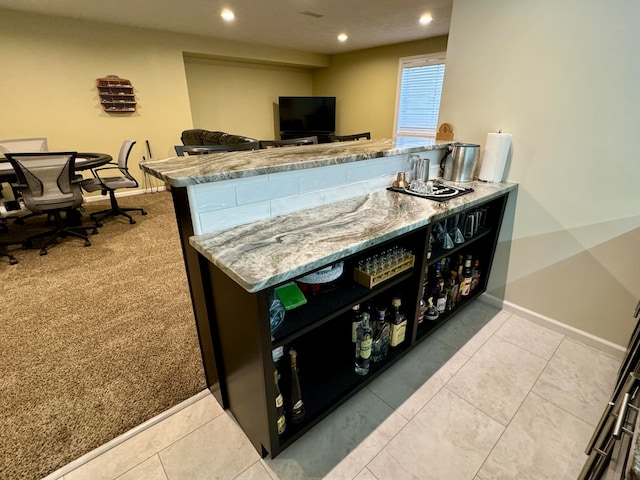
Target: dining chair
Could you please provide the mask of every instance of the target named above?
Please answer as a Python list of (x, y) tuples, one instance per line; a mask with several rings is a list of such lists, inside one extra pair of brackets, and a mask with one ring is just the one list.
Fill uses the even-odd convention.
[[(6, 158), (10, 161), (18, 179), (18, 183), (14, 185), (19, 191), (26, 208), (35, 213), (48, 214), (53, 220), (53, 229), (28, 237), (23, 244), (28, 247), (37, 239), (43, 239), (40, 248), (40, 255), (47, 255), (47, 247), (57, 243), (59, 238), (76, 237), (84, 240), (84, 246), (91, 246), (86, 229), (82, 224), (72, 225), (72, 220), (77, 214), (77, 209), (83, 202), (80, 180), (74, 172), (74, 165), (76, 152), (25, 152), (21, 153), (5, 153)], [(63, 220), (62, 211), (66, 214)]]
[(347, 135), (333, 135), (331, 138), (333, 142), (337, 142), (350, 141), (362, 139), (371, 139), (371, 135), (370, 132), (364, 132), (355, 134)]
[[(137, 181), (130, 173), (128, 169), (128, 159), (131, 151), (136, 142), (135, 140), (124, 140), (120, 149), (117, 163), (110, 162), (105, 166), (91, 170), (94, 178), (84, 179), (81, 183), (83, 189), (89, 192), (101, 191), (102, 195), (109, 194), (110, 202), (110, 208), (91, 213), (90, 218), (95, 222), (96, 226), (102, 226), (102, 221), (110, 217), (124, 216), (129, 219), (129, 224), (135, 224), (136, 222), (132, 216), (126, 213), (132, 211), (139, 211), (143, 216), (148, 213), (142, 208), (124, 208), (119, 206), (115, 194), (116, 190), (123, 188), (137, 188), (139, 185)], [(104, 176), (104, 172), (109, 170), (118, 170), (121, 175), (115, 176)]]
[(297, 146), (313, 144), (318, 144), (318, 136), (308, 136), (306, 137), (302, 137), (280, 140), (260, 140), (260, 148), (273, 148), (291, 146)]
[[(7, 152), (13, 153), (32, 152), (48, 152), (48, 142), (46, 137), (34, 137), (32, 138), (12, 139), (0, 140), (0, 154), (4, 155)], [(27, 215), (21, 216), (15, 218), (15, 223), (24, 224), (25, 219), (39, 215), (35, 213), (28, 213)], [(16, 189), (12, 187), (15, 196), (17, 192)]]
[(33, 138), (12, 139), (0, 140), (0, 153), (40, 152), (48, 152), (48, 145), (47, 138), (43, 137), (35, 137)]

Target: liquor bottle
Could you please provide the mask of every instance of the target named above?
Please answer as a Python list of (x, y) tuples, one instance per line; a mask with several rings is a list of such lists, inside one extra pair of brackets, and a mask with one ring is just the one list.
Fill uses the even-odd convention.
[(457, 299), (456, 297), (456, 302), (460, 301), (462, 297), (462, 287), (464, 282), (464, 278), (463, 271), (464, 267), (463, 264), (459, 264), (458, 267), (457, 278), (458, 276), (458, 286), (459, 284)]
[(452, 295), (453, 291), (453, 284), (451, 278), (449, 277), (444, 281), (445, 297), (445, 311), (449, 311), (453, 308), (451, 302)]
[(457, 273), (454, 269), (450, 273), (450, 293), (447, 297), (447, 303), (446, 307), (447, 311), (451, 311), (455, 306), (457, 299), (459, 288)]
[(434, 302), (437, 301), (438, 295), (439, 297), (440, 287), (439, 280), (442, 278), (441, 273), (441, 265), (438, 261), (435, 266), (435, 270), (433, 278), (430, 283), (432, 286), (431, 295), (434, 299)]
[(362, 375), (368, 375), (372, 344), (372, 330), (369, 324), (369, 313), (363, 313), (361, 322), (357, 329), (357, 339), (355, 353), (355, 373)]
[(436, 284), (441, 277), (442, 277), (441, 272), (441, 262), (437, 262), (435, 266), (435, 282)]
[(395, 296), (392, 300), (392, 305), (393, 309), (391, 317), (391, 331), (390, 346), (395, 347), (401, 344), (405, 340), (407, 321), (406, 316), (400, 311), (401, 303), (401, 299)]
[(376, 362), (383, 360), (387, 355), (389, 346), (390, 328), (389, 323), (387, 320), (387, 310), (383, 307), (378, 307), (376, 310), (377, 314), (377, 318), (374, 319), (371, 326), (372, 328), (372, 342), (371, 361)]
[(419, 324), (423, 323), (425, 314), (427, 309), (427, 303), (424, 298), (424, 295), (420, 298), (419, 303), (418, 310), (417, 323)]
[(274, 377), (276, 397), (275, 400), (276, 408), (277, 430), (279, 435), (283, 434), (286, 428), (286, 422), (285, 418), (283, 397), (280, 390), (278, 381), (279, 377), (278, 371), (276, 368), (274, 371)]
[(361, 320), (360, 306), (361, 305), (357, 304), (352, 307), (352, 342), (356, 344), (357, 338), (357, 329), (360, 324)]
[(446, 308), (447, 297), (447, 293), (444, 280), (443, 278), (440, 278), (438, 282), (438, 292), (436, 298), (436, 308), (440, 314), (444, 312)]
[(468, 255), (465, 261), (464, 268), (462, 273), (463, 277), (463, 282), (460, 287), (462, 296), (467, 296), (470, 294), (470, 290), (472, 277), (472, 268), (471, 264), (472, 260), (472, 256)]
[(471, 291), (474, 291), (477, 286), (478, 286), (480, 279), (480, 274), (479, 259), (476, 258), (473, 265), (472, 270)]
[(435, 306), (434, 306), (432, 297), (430, 297), (429, 296), (427, 309), (425, 313), (425, 319), (431, 321), (437, 320), (439, 318), (439, 314)]
[(298, 374), (297, 363), (297, 353), (293, 348), (289, 352), (291, 364), (291, 408), (290, 412), (291, 422), (294, 424), (302, 423), (305, 415), (305, 407), (302, 398)]
[(423, 286), (422, 295), (425, 300), (430, 296), (431, 292), (431, 273), (432, 273), (428, 266), (425, 269), (424, 281)]

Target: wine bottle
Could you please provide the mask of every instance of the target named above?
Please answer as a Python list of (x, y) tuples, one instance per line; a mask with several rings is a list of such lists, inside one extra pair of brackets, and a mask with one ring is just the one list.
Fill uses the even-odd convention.
[(286, 428), (286, 422), (285, 418), (283, 397), (280, 390), (278, 380), (279, 377), (277, 368), (274, 371), (274, 377), (276, 396), (275, 400), (276, 408), (277, 430), (279, 435), (283, 434)]
[(352, 319), (352, 342), (356, 344), (357, 338), (357, 329), (360, 324), (362, 317), (360, 311), (360, 306), (361, 305), (357, 304), (352, 307), (352, 313), (351, 311)]
[(462, 296), (467, 296), (470, 294), (470, 290), (472, 277), (472, 269), (471, 264), (472, 260), (472, 256), (468, 255), (465, 261), (464, 267), (462, 275), (463, 275), (463, 282), (460, 287)]
[(370, 359), (372, 347), (372, 329), (369, 324), (369, 313), (363, 313), (361, 322), (357, 329), (357, 339), (355, 353), (355, 373), (362, 375), (367, 375), (369, 371)]
[(290, 416), (292, 424), (297, 424), (303, 421), (305, 414), (305, 407), (302, 398), (297, 366), (297, 353), (293, 348), (289, 352), (291, 364), (291, 405)]
[(400, 311), (401, 303), (401, 299), (395, 296), (392, 300), (393, 311), (391, 317), (391, 331), (390, 346), (395, 347), (401, 344), (405, 340), (407, 321), (406, 316)]

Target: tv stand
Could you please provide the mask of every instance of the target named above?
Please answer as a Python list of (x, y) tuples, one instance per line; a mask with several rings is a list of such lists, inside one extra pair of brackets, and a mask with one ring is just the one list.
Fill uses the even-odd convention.
[(303, 132), (290, 132), (280, 131), (280, 139), (285, 140), (296, 138), (312, 136), (318, 136), (318, 143), (332, 143), (332, 138), (335, 134), (335, 132), (317, 132), (313, 131)]

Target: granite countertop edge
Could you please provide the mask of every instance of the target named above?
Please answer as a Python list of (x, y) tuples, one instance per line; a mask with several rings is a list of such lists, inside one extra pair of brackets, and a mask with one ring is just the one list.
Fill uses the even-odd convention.
[(248, 151), (224, 152), (211, 154), (180, 157), (171, 157), (159, 160), (148, 160), (139, 164), (140, 169), (174, 187), (182, 187), (225, 180), (335, 165), (390, 156), (444, 149), (452, 142), (446, 142), (405, 146), (398, 146), (392, 138), (378, 141), (356, 141)]
[(443, 202), (435, 202), (412, 196), (385, 190), (331, 204), (274, 217), (216, 232), (190, 237), (189, 242), (196, 250), (248, 292), (254, 293), (294, 279), (393, 238), (420, 228), (463, 210), (493, 199), (517, 189), (517, 183), (504, 182), (499, 184), (472, 182), (464, 185), (474, 187), (474, 192)]

